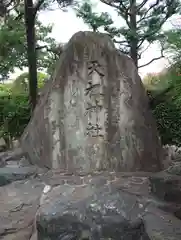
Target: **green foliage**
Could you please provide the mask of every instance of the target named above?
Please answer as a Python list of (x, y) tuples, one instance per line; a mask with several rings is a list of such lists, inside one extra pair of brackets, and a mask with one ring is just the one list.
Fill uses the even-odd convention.
[(12, 83), (7, 83), (5, 84), (0, 84), (0, 97), (3, 96), (11, 94), (12, 90), (11, 92), (12, 87)]
[[(26, 73), (23, 73), (16, 78), (13, 82), (11, 88), (12, 92), (17, 94), (18, 93), (27, 93), (29, 92), (28, 75), (29, 75), (28, 72), (24, 72)], [(45, 82), (47, 78), (47, 75), (43, 73), (39, 72), (37, 73), (38, 83), (38, 87), (39, 89), (43, 87)]]
[(180, 130), (181, 122), (181, 107), (180, 107), (169, 101), (161, 101), (160, 103), (152, 106), (153, 110), (153, 113), (156, 119), (158, 130), (163, 144), (171, 144), (179, 146), (181, 146), (181, 128)]
[(131, 56), (135, 60), (135, 64), (140, 57), (141, 59), (141, 55), (144, 50), (145, 43), (147, 44), (151, 44), (156, 41), (163, 38), (163, 34), (161, 31), (163, 24), (174, 14), (180, 11), (180, 0), (154, 1), (149, 0), (135, 1), (130, 1), (126, 0), (112, 1), (101, 0), (101, 1), (114, 9), (117, 13), (120, 18), (121, 25), (115, 26), (111, 18), (108, 13), (103, 13), (99, 14), (94, 11), (91, 2), (85, 0), (82, 4), (76, 11), (78, 17), (82, 18), (84, 22), (88, 24), (93, 31), (98, 30), (104, 29), (114, 40), (118, 45), (119, 49), (123, 52), (128, 54), (132, 51), (135, 52), (135, 56)]
[(160, 75), (162, 74), (156, 74), (158, 75), (151, 73), (146, 76), (145, 77), (143, 80), (144, 81), (144, 85), (148, 87), (147, 88), (151, 89), (155, 87), (155, 86), (158, 87), (158, 82), (160, 82), (160, 77), (161, 77)]
[[(10, 13), (7, 17), (5, 22), (0, 25), (0, 78), (4, 80), (8, 78), (9, 74), (14, 72), (15, 68), (23, 69), (24, 67), (28, 67), (27, 55), (26, 50), (26, 34), (24, 22), (23, 18), (17, 19), (15, 13)], [(39, 71), (52, 69), (54, 65), (56, 60), (55, 55), (51, 50), (56, 48), (57, 44), (54, 39), (48, 36), (52, 30), (52, 26), (45, 26), (37, 20), (36, 23), (36, 29), (37, 37), (36, 35), (37, 43), (37, 68)]]
[(21, 94), (17, 95), (13, 94), (10, 95), (6, 94), (8, 95), (0, 96), (0, 136), (4, 137), (6, 140), (9, 136), (12, 138), (16, 138), (20, 137), (24, 129), (28, 123), (30, 118), (30, 110), (28, 102), (28, 95), (26, 94)]
[(150, 95), (150, 104), (157, 123), (158, 128), (161, 138), (163, 144), (173, 144), (181, 146), (181, 127), (180, 129), (181, 123), (181, 76), (177, 73), (176, 69), (178, 68), (179, 64), (172, 66), (158, 75), (154, 78), (152, 75), (152, 82), (148, 84), (148, 82), (144, 78), (144, 83), (146, 88)]
[[(16, 138), (20, 137), (28, 123), (30, 119), (31, 113), (29, 104), (28, 89), (28, 75), (27, 71), (16, 78), (14, 82), (2, 84), (0, 84), (0, 137), (4, 137), (5, 139), (12, 138)], [(40, 72), (38, 74), (38, 88), (42, 88), (44, 84), (47, 77), (47, 75)]]
[(92, 7), (90, 2), (86, 1), (88, 2), (84, 2), (81, 6), (80, 4), (77, 8), (75, 8), (77, 13), (77, 17), (82, 18), (83, 18), (84, 22), (94, 31), (100, 30), (98, 29), (103, 26), (105, 27), (110, 25), (114, 23), (113, 22), (109, 14), (105, 12), (99, 14), (92, 11)]
[(162, 45), (163, 45), (166, 52), (171, 58), (174, 63), (178, 63), (180, 59), (181, 55), (181, 29), (172, 29), (174, 30), (165, 31), (164, 36), (161, 40)]

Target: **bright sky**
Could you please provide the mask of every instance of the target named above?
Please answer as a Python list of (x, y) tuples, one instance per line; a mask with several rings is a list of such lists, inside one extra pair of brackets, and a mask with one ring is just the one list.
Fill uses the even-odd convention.
[[(72, 36), (72, 35), (78, 31), (82, 31), (89, 30), (88, 26), (84, 23), (82, 19), (77, 18), (75, 12), (71, 9), (69, 9), (66, 13), (61, 10), (57, 8), (56, 10), (52, 11), (47, 11), (40, 13), (39, 19), (41, 20), (43, 24), (47, 25), (48, 24), (53, 24), (53, 31), (51, 35), (53, 37), (58, 41), (56, 42), (64, 43), (68, 42), (68, 41)], [(139, 72), (142, 77), (148, 73), (151, 72), (159, 72), (165, 67), (169, 64), (168, 63), (166, 59), (162, 59), (154, 62), (147, 66), (140, 69)], [(112, 17), (116, 25), (120, 26), (120, 16), (118, 19), (117, 15), (113, 9), (97, 0), (93, 0), (96, 4), (94, 9), (98, 12), (108, 12)], [(139, 65), (141, 65), (148, 62), (153, 58), (161, 56), (160, 55), (159, 47), (157, 44), (153, 44), (142, 56), (144, 57), (140, 60)], [(165, 24), (164, 29), (166, 29), (173, 26), (170, 22)]]

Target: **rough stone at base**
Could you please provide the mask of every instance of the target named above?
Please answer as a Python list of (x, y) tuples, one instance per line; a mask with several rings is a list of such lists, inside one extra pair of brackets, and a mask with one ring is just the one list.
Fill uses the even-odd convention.
[[(38, 236), (38, 240), (75, 240), (79, 239), (86, 240), (161, 240), (181, 240), (181, 235), (180, 220), (175, 217), (171, 212), (166, 212), (160, 209), (157, 200), (150, 196), (145, 191), (145, 178), (133, 177), (128, 177), (128, 179), (122, 178), (114, 178), (115, 174), (109, 174), (104, 177), (101, 175), (85, 177), (86, 181), (79, 185), (73, 184), (73, 180), (78, 179), (78, 176), (64, 176), (65, 179), (69, 179), (65, 185), (59, 185), (51, 188), (42, 201), (39, 208), (36, 221)], [(68, 184), (68, 182), (72, 179), (71, 184)]]
[(176, 162), (172, 162), (172, 163), (166, 170), (165, 168), (165, 172), (169, 173), (170, 174), (181, 176), (181, 161), (174, 161)]
[(177, 203), (181, 204), (181, 176), (173, 175), (169, 174), (166, 172), (162, 172), (154, 174), (150, 178), (149, 176), (151, 192), (155, 195), (161, 200), (170, 202)]
[(136, 197), (129, 194), (107, 186), (99, 187), (89, 185), (85, 186), (73, 186), (63, 185), (54, 188), (41, 204), (37, 217), (37, 224), (38, 240), (47, 240), (45, 239), (54, 240), (60, 239), (62, 240), (67, 239), (72, 240), (76, 239), (97, 240), (103, 239), (126, 240), (150, 240), (145, 231), (143, 222), (141, 218), (144, 208), (140, 205)]
[(0, 152), (5, 150), (7, 147), (7, 145), (4, 139), (4, 138), (1, 137), (0, 140)]
[[(27, 179), (25, 180), (17, 181), (10, 184), (6, 186), (0, 188), (1, 193), (0, 196), (0, 240), (30, 240), (33, 230), (33, 225), (35, 217), (39, 204), (39, 198), (41, 194), (44, 184), (38, 179)], [(33, 239), (36, 240), (38, 239)]]

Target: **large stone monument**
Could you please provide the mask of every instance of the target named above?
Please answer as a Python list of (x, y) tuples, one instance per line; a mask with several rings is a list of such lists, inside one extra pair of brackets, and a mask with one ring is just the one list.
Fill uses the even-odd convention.
[(30, 159), (33, 163), (50, 168), (61, 169), (71, 172), (93, 172), (98, 170), (121, 171), (157, 171), (161, 168), (160, 159), (162, 152), (154, 120), (148, 106), (148, 101), (147, 96), (136, 68), (131, 58), (120, 53), (107, 35), (99, 33), (85, 32), (78, 32), (70, 40), (60, 58), (57, 69), (53, 75), (51, 80), (47, 82), (35, 111), (33, 116), (22, 137), (21, 141), (23, 150), (28, 153)]

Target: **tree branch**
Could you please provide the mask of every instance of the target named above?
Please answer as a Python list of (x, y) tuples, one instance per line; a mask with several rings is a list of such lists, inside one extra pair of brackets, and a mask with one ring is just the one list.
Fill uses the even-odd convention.
[(119, 13), (123, 18), (126, 22), (129, 27), (130, 27), (130, 24), (128, 18), (130, 15), (129, 11), (128, 13), (129, 9), (130, 8), (126, 8), (123, 4), (122, 1), (118, 1), (118, 4), (120, 5), (117, 5), (110, 0), (101, 0), (101, 2), (109, 6), (113, 7), (117, 9)]
[(43, 4), (45, 0), (37, 0), (37, 2), (35, 2), (34, 7), (34, 14), (33, 12), (34, 16), (35, 17), (41, 6)]
[(64, 46), (63, 45), (59, 45), (59, 46), (52, 48), (50, 48), (46, 45), (42, 45), (44, 46), (38, 46), (37, 45), (36, 50), (39, 50), (46, 49), (47, 52), (51, 52), (55, 54), (59, 54), (58, 55), (62, 53), (63, 51)]
[(142, 37), (139, 41), (138, 47), (137, 48), (139, 49), (146, 39), (153, 35), (154, 35), (158, 32), (158, 28), (156, 29), (155, 30), (148, 33), (148, 32), (144, 35)]
[(158, 60), (164, 57), (165, 56), (159, 56), (161, 57), (154, 58), (145, 64), (144, 64), (140, 66), (137, 67), (140, 68), (141, 68), (146, 66), (157, 60)]
[(158, 60), (164, 57), (163, 51), (164, 51), (163, 47), (161, 50), (161, 56), (159, 57), (154, 58), (145, 64), (144, 64), (140, 66), (137, 67), (140, 68), (141, 68), (146, 66), (157, 60)]
[(19, 20), (23, 17), (24, 13), (25, 12), (20, 12), (16, 18), (15, 19), (15, 20)]
[(143, 18), (144, 20), (149, 11), (155, 7), (159, 4), (160, 0), (156, 0), (156, 2), (150, 6), (144, 14), (142, 18), (140, 18), (140, 19), (137, 23), (137, 24), (142, 21), (143, 21)]
[(123, 45), (126, 44), (129, 46), (130, 46), (126, 40), (120, 41), (113, 39), (113, 41), (114, 43), (123, 44)]
[(150, 48), (151, 43), (149, 43), (147, 47), (142, 51), (137, 55), (139, 55), (139, 59), (141, 59), (141, 55), (147, 50), (148, 50), (149, 46)]
[(137, 24), (141, 24), (139, 23), (142, 22), (144, 20), (148, 20), (153, 17), (151, 15), (147, 16), (146, 15), (145, 13), (144, 16), (140, 18), (137, 22)]
[(136, 12), (140, 12), (138, 11), (149, 1), (147, 0), (143, 0), (143, 2), (136, 7)]
[(37, 45), (36, 50), (47, 49), (48, 49), (48, 46), (46, 45), (42, 46), (38, 46)]
[(139, 49), (146, 39), (148, 35), (145, 35), (139, 42), (138, 46), (137, 44), (137, 49)]
[(7, 18), (6, 17), (9, 13), (10, 11), (15, 10), (17, 13), (17, 9), (16, 11), (18, 5), (20, 4), (20, 0), (10, 0), (9, 2), (7, 1), (1, 0), (0, 5), (0, 9), (2, 12), (2, 7), (4, 11), (2, 15), (1, 13), (2, 17), (3, 17)]
[[(101, 2), (105, 4), (116, 8), (116, 9), (120, 10), (120, 7), (122, 7), (122, 12), (123, 12), (127, 13), (129, 9), (125, 7), (123, 3), (121, 2), (123, 1), (114, 1), (114, 4), (112, 0), (101, 0)], [(116, 5), (115, 3), (116, 2), (120, 5)]]

